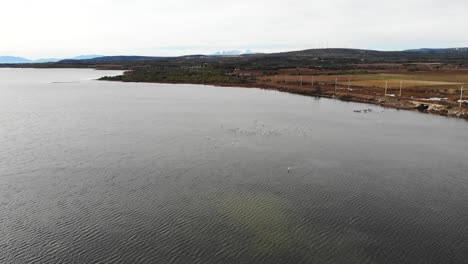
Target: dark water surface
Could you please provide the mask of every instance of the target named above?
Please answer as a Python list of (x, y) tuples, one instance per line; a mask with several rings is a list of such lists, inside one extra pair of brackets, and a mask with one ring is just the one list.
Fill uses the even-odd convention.
[[(332, 100), (305, 97), (255, 89), (227, 88), (205, 86), (100, 82), (90, 79), (117, 73), (88, 70), (62, 70), (0, 69), (0, 263), (380, 263), (468, 263), (468, 122), (441, 117)], [(353, 109), (373, 108), (373, 113), (357, 114)]]

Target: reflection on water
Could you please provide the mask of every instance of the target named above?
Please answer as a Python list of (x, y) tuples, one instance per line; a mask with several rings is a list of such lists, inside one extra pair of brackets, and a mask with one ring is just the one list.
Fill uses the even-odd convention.
[[(464, 121), (332, 100), (311, 98), (262, 90), (203, 86), (98, 82), (91, 79), (116, 73), (87, 70), (64, 70), (0, 69), (0, 221), (0, 263), (465, 263), (467, 238), (468, 182), (466, 172), (468, 168), (468, 123)], [(354, 109), (373, 109), (366, 114), (354, 113)]]

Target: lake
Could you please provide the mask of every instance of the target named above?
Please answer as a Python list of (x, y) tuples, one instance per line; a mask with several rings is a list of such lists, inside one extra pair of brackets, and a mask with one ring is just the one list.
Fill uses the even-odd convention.
[[(0, 69), (0, 263), (386, 263), (467, 263), (468, 253), (468, 122), (460, 120), (368, 105), (293, 95), (269, 90), (189, 85), (126, 83), (97, 81), (93, 79), (120, 72), (70, 69)], [(353, 112), (362, 109), (373, 109), (367, 113)]]

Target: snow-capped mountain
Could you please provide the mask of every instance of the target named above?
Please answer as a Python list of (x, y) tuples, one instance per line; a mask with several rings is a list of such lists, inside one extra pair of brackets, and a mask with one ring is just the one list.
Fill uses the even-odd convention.
[(248, 49), (243, 51), (238, 50), (234, 50), (222, 51), (217, 52), (213, 54), (210, 55), (212, 56), (236, 56), (241, 55), (254, 54), (256, 53), (251, 51), (251, 50)]

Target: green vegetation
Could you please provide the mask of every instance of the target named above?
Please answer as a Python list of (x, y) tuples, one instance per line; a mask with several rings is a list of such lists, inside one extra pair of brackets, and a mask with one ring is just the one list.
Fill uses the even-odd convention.
[(137, 66), (126, 72), (123, 75), (112, 77), (107, 76), (100, 79), (103, 80), (111, 80), (129, 82), (157, 82), (180, 83), (197, 83), (220, 84), (230, 84), (251, 83), (255, 83), (255, 79), (253, 78), (231, 74), (229, 70), (215, 67), (205, 66), (183, 67), (146, 66)]

